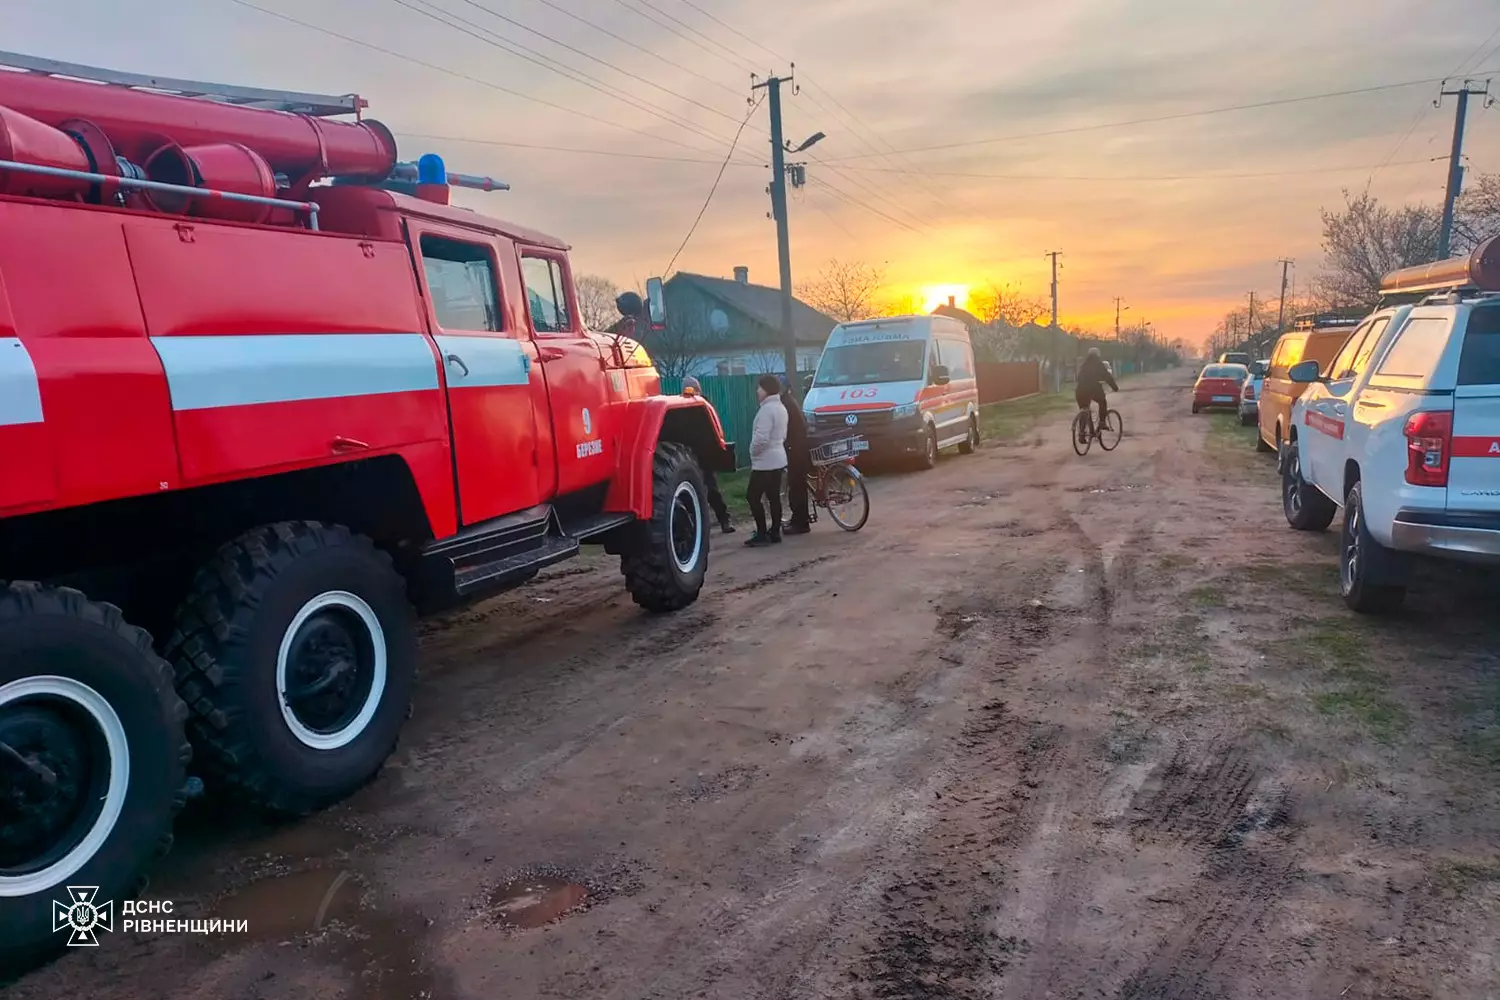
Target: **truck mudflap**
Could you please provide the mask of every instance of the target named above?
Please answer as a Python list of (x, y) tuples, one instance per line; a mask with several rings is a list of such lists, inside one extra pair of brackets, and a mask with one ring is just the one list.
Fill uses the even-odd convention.
[(725, 440), (721, 422), (711, 404), (700, 397), (653, 396), (621, 403), (617, 466), (606, 497), (604, 510), (628, 512), (640, 520), (652, 517), (653, 464), (658, 442), (662, 440), (678, 441), (690, 447), (706, 472), (734, 472), (736, 461), (733, 445)]

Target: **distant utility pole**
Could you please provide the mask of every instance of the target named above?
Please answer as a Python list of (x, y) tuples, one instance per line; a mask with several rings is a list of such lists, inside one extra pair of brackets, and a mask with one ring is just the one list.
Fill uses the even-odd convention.
[(772, 181), (769, 189), (772, 201), (773, 217), (776, 223), (781, 291), (781, 319), (784, 360), (788, 388), (796, 399), (802, 398), (797, 372), (796, 342), (792, 316), (792, 287), (786, 190), (788, 171), (798, 171), (798, 186), (805, 168), (800, 164), (788, 165), (785, 161), (785, 153), (800, 153), (824, 138), (825, 134), (819, 131), (794, 148), (783, 139), (781, 100), (781, 83), (793, 81), (793, 75), (782, 77), (772, 76), (762, 83), (752, 83), (752, 89), (767, 89), (772, 151)]
[(1277, 331), (1278, 339), (1285, 329), (1284, 324), (1285, 309), (1288, 286), (1288, 269), (1295, 262), (1291, 259), (1283, 258), (1278, 260), (1282, 267), (1282, 274), (1280, 290)]
[[(1116, 311), (1114, 333), (1114, 339), (1119, 342), (1121, 330), (1122, 297), (1116, 296), (1113, 300), (1116, 306)], [(1128, 310), (1129, 306), (1123, 306), (1123, 310)]]
[(1051, 261), (1051, 281), (1050, 288), (1051, 310), (1051, 331), (1054, 391), (1061, 391), (1061, 364), (1059, 344), (1058, 315), (1058, 259), (1062, 251), (1050, 251), (1045, 254)]
[(1254, 345), (1256, 340), (1255, 333), (1255, 294), (1252, 289), (1249, 293), (1249, 308), (1246, 329), (1246, 339)]
[(1455, 204), (1461, 190), (1463, 173), (1462, 160), (1462, 148), (1468, 99), (1472, 95), (1486, 96), (1484, 107), (1488, 107), (1494, 102), (1488, 91), (1488, 81), (1481, 87), (1466, 79), (1458, 90), (1442, 90), (1434, 105), (1440, 107), (1442, 96), (1457, 96), (1457, 101), (1448, 175), (1441, 223), (1437, 260), (1449, 258)]

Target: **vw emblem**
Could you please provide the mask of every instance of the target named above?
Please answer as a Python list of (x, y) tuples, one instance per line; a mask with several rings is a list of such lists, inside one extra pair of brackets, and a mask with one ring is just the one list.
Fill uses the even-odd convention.
[(592, 424), (590, 411), (587, 407), (582, 410), (582, 422), (585, 435), (592, 435)]
[(856, 426), (858, 422), (858, 416), (852, 413), (845, 416), (845, 422), (847, 426)]

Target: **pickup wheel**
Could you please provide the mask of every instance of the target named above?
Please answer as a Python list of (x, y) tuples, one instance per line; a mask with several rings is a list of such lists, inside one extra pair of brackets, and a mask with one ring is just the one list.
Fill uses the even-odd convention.
[(1283, 458), (1282, 493), (1284, 514), (1289, 525), (1296, 530), (1309, 531), (1323, 531), (1329, 526), (1336, 512), (1336, 505), (1301, 476), (1299, 450), (1298, 443), (1292, 442), (1285, 446), (1286, 454)]
[(372, 778), (393, 750), (409, 708), (417, 654), (415, 616), (407, 600), (405, 581), (370, 540), (341, 527), (312, 522), (285, 522), (252, 530), (221, 549), (197, 575), (192, 592), (181, 607), (167, 651), (175, 666), (178, 690), (191, 711), (187, 732), (203, 760), (205, 777), (244, 801), (278, 814), (302, 815), (344, 798)]
[[(0, 928), (0, 983), (62, 949), (71, 937), (82, 941), (119, 911), (104, 907), (134, 894), (146, 863), (170, 845), (172, 819), (185, 801), (185, 767), (191, 752), (182, 732), (185, 708), (173, 690), (171, 668), (154, 653), (148, 633), (127, 623), (114, 606), (89, 600), (76, 590), (14, 582), (0, 587)], [(72, 933), (54, 932), (54, 909), (66, 915)], [(89, 886), (93, 894), (82, 897), (71, 887)]]
[(688, 606), (696, 600), (706, 577), (709, 548), (709, 518), (703, 474), (691, 450), (681, 443), (665, 441), (658, 444), (653, 467), (652, 519), (634, 525), (620, 562), (628, 589), (636, 603), (652, 612), (669, 612)]
[(1347, 606), (1358, 613), (1377, 615), (1393, 613), (1401, 606), (1405, 596), (1405, 565), (1401, 555), (1379, 544), (1368, 531), (1362, 507), (1362, 483), (1355, 482), (1346, 499), (1340, 549), (1340, 590)]

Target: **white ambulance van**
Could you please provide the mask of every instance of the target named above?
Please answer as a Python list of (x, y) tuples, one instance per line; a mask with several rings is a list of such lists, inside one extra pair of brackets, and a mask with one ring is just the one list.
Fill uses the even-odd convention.
[(979, 443), (978, 394), (975, 364), (968, 329), (958, 321), (944, 316), (926, 315), (885, 318), (840, 324), (831, 332), (803, 406), (810, 434), (826, 438), (842, 432), (863, 435), (873, 456), (916, 457), (928, 468), (936, 464), (939, 450), (955, 445), (964, 454), (972, 452)]

